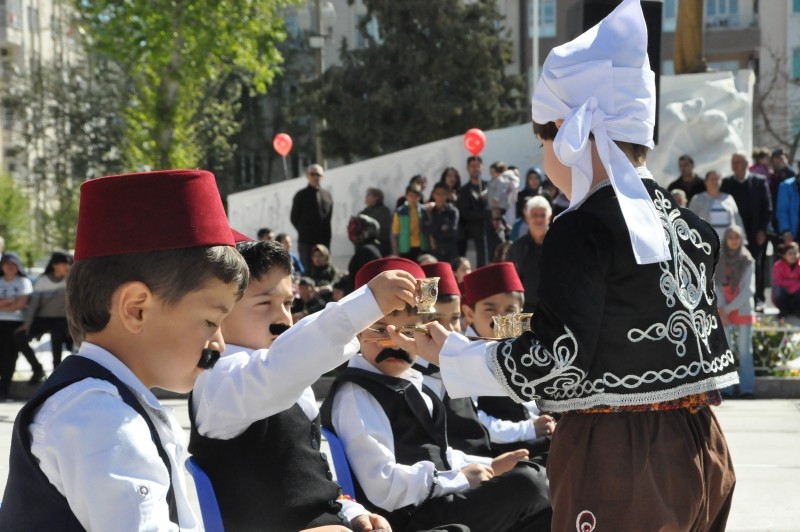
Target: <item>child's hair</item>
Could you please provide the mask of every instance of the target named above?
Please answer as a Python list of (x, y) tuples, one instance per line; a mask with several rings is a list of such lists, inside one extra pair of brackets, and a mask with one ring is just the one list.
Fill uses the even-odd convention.
[(236, 248), (244, 259), (249, 270), (250, 278), (261, 280), (262, 276), (267, 274), (272, 270), (277, 268), (289, 275), (292, 275), (292, 264), (291, 259), (287, 251), (277, 240), (271, 241), (247, 241), (237, 243)]
[(52, 274), (54, 270), (54, 265), (64, 263), (71, 265), (73, 264), (73, 259), (71, 255), (67, 253), (59, 251), (54, 251), (51, 256), (44, 270), (44, 274)]
[[(539, 124), (535, 122), (533, 124), (533, 131), (536, 136), (542, 140), (554, 140), (558, 132), (558, 128), (554, 122), (549, 122), (546, 124)], [(614, 142), (621, 148), (628, 147), (634, 159), (645, 162), (649, 151), (648, 147), (643, 145), (627, 142), (614, 140)], [(590, 138), (594, 138), (592, 134), (590, 132)]]
[(442, 189), (446, 192), (449, 192), (449, 188), (445, 182), (442, 181), (436, 182), (431, 192), (438, 190), (438, 189)]
[(800, 253), (800, 244), (799, 246), (797, 242), (790, 242), (792, 243), (785, 244), (781, 246), (780, 255), (781, 257), (787, 253), (790, 249), (793, 249), (796, 253)]
[(460, 299), (460, 296), (455, 294), (442, 294), (444, 295), (439, 295), (437, 299), (437, 303), (449, 303), (456, 300), (457, 298)]
[(497, 174), (501, 174), (507, 170), (508, 168), (505, 162), (501, 161), (496, 161), (490, 165), (490, 169), (494, 170)]
[(239, 298), (244, 293), (249, 281), (247, 265), (241, 255), (232, 246), (211, 246), (127, 254), (90, 258), (77, 261), (68, 272), (66, 287), (67, 317), (71, 334), (76, 339), (83, 339), (87, 333), (99, 332), (106, 327), (110, 318), (111, 297), (120, 285), (130, 282), (142, 282), (167, 305), (175, 304), (187, 294), (201, 289), (209, 279), (214, 278), (227, 284), (236, 283)]
[(270, 228), (262, 228), (258, 230), (257, 235), (257, 239), (261, 239), (269, 235), (269, 234), (273, 232)]
[(407, 186), (405, 191), (406, 195), (410, 193), (413, 193), (419, 197), (423, 196), (422, 195), (421, 189), (418, 185), (412, 184), (411, 184)]
[(466, 257), (460, 256), (461, 257), (457, 257), (451, 261), (451, 267), (454, 273), (462, 266), (466, 263), (470, 262), (469, 261)]

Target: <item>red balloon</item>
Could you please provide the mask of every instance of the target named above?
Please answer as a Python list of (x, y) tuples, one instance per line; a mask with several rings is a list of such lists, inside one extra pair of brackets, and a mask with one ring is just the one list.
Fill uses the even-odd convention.
[(279, 133), (274, 137), (273, 142), (273, 147), (277, 153), (284, 157), (291, 151), (293, 144), (292, 138), (288, 134), (284, 133)]
[(483, 150), (486, 141), (486, 137), (483, 131), (476, 128), (472, 128), (467, 131), (464, 136), (464, 145), (469, 152), (474, 156), (476, 156)]

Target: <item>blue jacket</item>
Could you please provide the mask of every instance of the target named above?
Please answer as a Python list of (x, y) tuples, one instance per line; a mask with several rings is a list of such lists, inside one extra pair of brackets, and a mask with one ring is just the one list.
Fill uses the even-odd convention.
[(798, 235), (798, 228), (800, 225), (800, 188), (795, 177), (791, 177), (779, 183), (777, 198), (777, 210), (778, 231), (782, 234), (787, 231), (791, 232), (793, 239), (797, 241)]

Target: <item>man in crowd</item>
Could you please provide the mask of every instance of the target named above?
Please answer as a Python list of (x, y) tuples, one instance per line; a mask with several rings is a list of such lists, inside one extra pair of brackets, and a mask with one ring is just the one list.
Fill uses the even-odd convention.
[(260, 241), (267, 241), (275, 239), (275, 235), (272, 229), (264, 227), (258, 230), (257, 235), (257, 239)]
[(668, 190), (672, 191), (676, 189), (683, 190), (686, 195), (687, 202), (690, 202), (693, 196), (706, 191), (705, 182), (694, 171), (695, 164), (693, 159), (690, 155), (684, 154), (679, 157), (678, 164), (680, 172), (680, 176), (668, 186)]
[(306, 266), (310, 265), (312, 248), (318, 244), (323, 244), (330, 249), (331, 233), (331, 222), (333, 206), (332, 195), (321, 187), (320, 183), (324, 173), (323, 167), (317, 164), (311, 164), (306, 171), (306, 177), (309, 185), (295, 194), (293, 201), (290, 218), (292, 224), (298, 232), (298, 241), (300, 260)]
[(765, 177), (748, 171), (748, 162), (746, 156), (740, 153), (733, 153), (731, 160), (733, 175), (726, 177), (722, 182), (721, 191), (730, 194), (734, 199), (743, 221), (747, 240), (747, 247), (756, 262), (756, 289), (755, 296), (757, 312), (763, 310), (765, 285), (764, 274), (766, 255), (766, 233), (772, 217), (772, 202)]
[(469, 182), (459, 189), (457, 206), (460, 214), (461, 227), (461, 238), (459, 244), (459, 254), (465, 257), (468, 240), (473, 240), (476, 248), (478, 267), (485, 265), (487, 260), (486, 226), (487, 204), (486, 198), (488, 183), (481, 179), (483, 168), (483, 160), (478, 156), (472, 156), (467, 159)]

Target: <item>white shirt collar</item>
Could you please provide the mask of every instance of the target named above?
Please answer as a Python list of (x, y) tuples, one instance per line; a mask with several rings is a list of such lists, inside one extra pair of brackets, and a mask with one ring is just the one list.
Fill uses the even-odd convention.
[(167, 412), (171, 412), (171, 408), (163, 406), (155, 396), (123, 362), (107, 350), (95, 344), (85, 341), (81, 345), (77, 355), (82, 356), (99, 364), (110, 371), (126, 385), (143, 402), (153, 409)]

